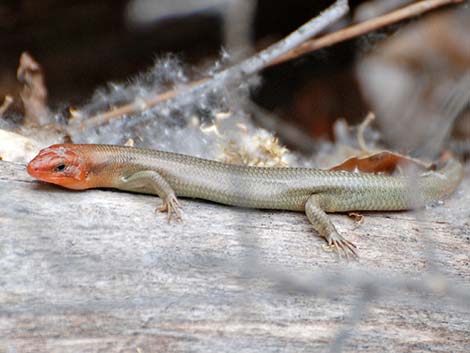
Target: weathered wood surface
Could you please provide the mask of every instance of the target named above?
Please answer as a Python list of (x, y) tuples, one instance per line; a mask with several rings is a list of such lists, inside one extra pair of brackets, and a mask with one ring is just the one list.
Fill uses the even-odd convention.
[[(277, 285), (275, 279), (268, 279), (261, 269), (257, 276), (247, 275), (245, 271), (255, 256), (257, 262), (272, 269), (281, 268), (294, 274), (331, 271), (339, 273), (347, 268), (361, 269), (365, 278), (371, 273), (389, 273), (417, 278), (430, 267), (425, 250), (426, 239), (432, 240), (436, 266), (458, 286), (467, 286), (470, 281), (470, 186), (468, 175), (456, 194), (442, 205), (430, 209), (418, 216), (410, 212), (367, 214), (364, 224), (359, 227), (345, 215), (333, 215), (333, 220), (341, 232), (358, 245), (361, 258), (359, 263), (338, 262), (333, 255), (321, 249), (322, 241), (314, 235), (304, 215), (300, 213), (243, 210), (200, 201), (183, 200), (185, 223), (168, 225), (163, 215), (153, 213), (159, 199), (149, 196), (102, 190), (74, 192), (34, 182), (18, 164), (0, 161), (0, 352), (290, 352), (325, 351), (358, 303), (360, 292), (355, 286), (333, 288), (329, 295), (310, 295)], [(367, 302), (367, 312), (346, 341), (344, 352), (468, 352), (470, 348), (470, 304), (434, 295), (419, 295), (400, 290)], [(319, 283), (327, 289), (334, 284)]]

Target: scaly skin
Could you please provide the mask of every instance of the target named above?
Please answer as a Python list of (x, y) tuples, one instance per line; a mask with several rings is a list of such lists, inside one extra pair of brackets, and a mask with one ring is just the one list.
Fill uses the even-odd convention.
[(84, 189), (106, 187), (158, 195), (165, 201), (160, 209), (168, 212), (169, 220), (173, 212), (180, 219), (181, 213), (177, 196), (197, 198), (240, 207), (293, 210), (305, 212), (313, 227), (333, 247), (347, 255), (356, 256), (355, 246), (338, 234), (325, 212), (404, 210), (422, 206), (434, 200), (438, 200), (454, 191), (463, 177), (463, 166), (455, 160), (449, 160), (442, 169), (416, 178), (395, 177), (371, 174), (336, 172), (307, 168), (269, 168), (232, 165), (174, 153), (120, 146), (61, 144), (43, 149), (27, 166), (28, 173), (40, 180), (74, 189)]

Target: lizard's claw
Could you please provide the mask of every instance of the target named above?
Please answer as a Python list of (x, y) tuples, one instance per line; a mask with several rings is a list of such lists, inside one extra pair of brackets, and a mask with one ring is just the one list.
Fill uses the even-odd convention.
[(328, 247), (333, 250), (337, 252), (341, 256), (345, 256), (347, 260), (351, 257), (358, 261), (359, 257), (356, 251), (356, 246), (351, 242), (346, 239), (336, 232), (333, 232), (328, 235), (326, 239), (328, 243)]
[(169, 224), (173, 213), (174, 214), (177, 221), (182, 221), (182, 213), (181, 206), (178, 200), (174, 194), (169, 194), (165, 199), (162, 205), (158, 208), (157, 207), (157, 211), (163, 212), (167, 212), (168, 214), (167, 218), (168, 222)]

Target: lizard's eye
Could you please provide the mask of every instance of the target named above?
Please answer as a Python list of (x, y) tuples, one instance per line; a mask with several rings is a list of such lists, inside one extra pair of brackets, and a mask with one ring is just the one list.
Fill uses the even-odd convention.
[(58, 165), (54, 168), (54, 171), (59, 172), (63, 171), (64, 169), (65, 171), (66, 165), (63, 163), (62, 163)]

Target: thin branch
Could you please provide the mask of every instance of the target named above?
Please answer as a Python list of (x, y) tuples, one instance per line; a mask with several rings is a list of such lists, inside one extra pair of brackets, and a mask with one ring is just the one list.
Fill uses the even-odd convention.
[(409, 18), (417, 16), (434, 9), (440, 7), (453, 3), (460, 3), (465, 0), (426, 0), (415, 3), (379, 17), (362, 22), (323, 36), (319, 38), (309, 40), (287, 53), (279, 57), (270, 63), (270, 67), (312, 52), (367, 33), (387, 26)]
[[(233, 82), (240, 82), (247, 77), (253, 75), (266, 67), (277, 58), (298, 46), (306, 40), (316, 35), (343, 16), (348, 12), (349, 8), (347, 0), (337, 0), (335, 3), (319, 15), (302, 26), (282, 40), (274, 44), (257, 54), (231, 67), (216, 74), (210, 79), (206, 78), (192, 83), (186, 86), (165, 92), (138, 103), (131, 103), (114, 109), (105, 113), (97, 115), (82, 123), (82, 127), (92, 127), (102, 125), (109, 122), (111, 120), (127, 114), (137, 113), (150, 108), (163, 101), (174, 97), (179, 94), (191, 92), (196, 89), (203, 89), (207, 83), (218, 81), (226, 83)], [(73, 119), (71, 123), (73, 127)]]
[(265, 68), (272, 62), (289, 51), (298, 46), (309, 38), (319, 33), (346, 14), (349, 9), (347, 0), (338, 0), (336, 3), (319, 15), (300, 27), (295, 31), (280, 41), (275, 43), (256, 55), (245, 60), (239, 64), (219, 73), (215, 75), (215, 79), (228, 77), (237, 81), (254, 74)]
[[(81, 124), (81, 128), (89, 128), (103, 125), (114, 119), (121, 117), (125, 115), (134, 114), (145, 110), (151, 108), (164, 101), (170, 99), (183, 92), (187, 92), (193, 88), (200, 86), (209, 80), (208, 77), (194, 82), (193, 82), (185, 86), (179, 87), (162, 93), (149, 98), (149, 99), (138, 102), (134, 102), (118, 107), (106, 112), (94, 116), (88, 119)], [(74, 121), (71, 119), (71, 126), (74, 127)]]

